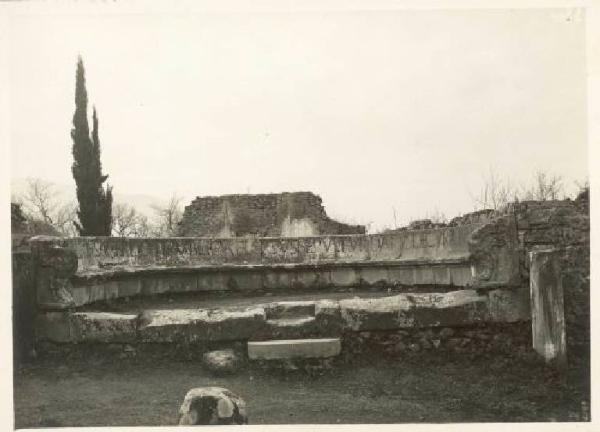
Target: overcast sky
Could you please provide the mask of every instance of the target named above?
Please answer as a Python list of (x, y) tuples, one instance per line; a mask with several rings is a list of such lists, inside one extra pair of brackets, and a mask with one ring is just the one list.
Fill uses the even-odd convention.
[(35, 177), (73, 186), (70, 130), (74, 106), (75, 68), (78, 53), (84, 58), (89, 101), (98, 107), (103, 166), (115, 191), (166, 197), (175, 191), (189, 201), (193, 196), (309, 190), (321, 195), (329, 215), (351, 222), (372, 223), (375, 228), (394, 225), (393, 207), (400, 225), (439, 210), (449, 217), (474, 209), (471, 195), (477, 193), (489, 168), (519, 184), (529, 181), (537, 168), (564, 176), (568, 189), (587, 176), (585, 61), (585, 22), (581, 11), (535, 10), (248, 13), (26, 16), (11, 19), (10, 88), (11, 178)]

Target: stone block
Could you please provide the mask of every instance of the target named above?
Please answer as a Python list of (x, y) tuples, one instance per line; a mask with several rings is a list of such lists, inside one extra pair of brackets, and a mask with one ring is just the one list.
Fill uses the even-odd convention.
[(469, 266), (453, 266), (449, 268), (451, 281), (450, 284), (454, 286), (467, 286), (473, 283), (473, 272)]
[(263, 279), (263, 285), (265, 290), (269, 290), (290, 289), (294, 278), (294, 274), (290, 271), (277, 269), (272, 269), (268, 271), (265, 271)]
[(229, 273), (229, 277), (227, 281), (227, 288), (233, 291), (257, 291), (263, 289), (263, 280), (262, 273), (255, 271), (233, 271)]
[(319, 335), (326, 336), (337, 336), (341, 334), (344, 327), (344, 323), (341, 316), (341, 311), (339, 303), (337, 301), (329, 300), (321, 300), (316, 302), (315, 311), (316, 324), (320, 331)]
[(248, 355), (251, 360), (271, 360), (301, 358), (326, 358), (339, 355), (341, 348), (341, 342), (339, 338), (330, 338), (326, 339), (306, 339), (284, 340), (277, 340), (253, 342), (248, 342)]
[(142, 294), (146, 296), (150, 296), (169, 292), (171, 287), (171, 279), (170, 275), (163, 276), (159, 275), (155, 275), (148, 277), (144, 277), (142, 280)]
[(278, 339), (297, 339), (304, 338), (316, 335), (322, 335), (324, 329), (319, 327), (315, 317), (306, 317), (281, 318), (277, 319), (270, 319), (266, 321), (264, 332), (258, 333), (254, 335), (253, 340), (261, 340), (277, 338)]
[(138, 296), (141, 292), (141, 286), (142, 288), (141, 280), (138, 278), (132, 277), (134, 278), (128, 278), (120, 280), (119, 281), (118, 291), (121, 298), (128, 297)]
[(93, 302), (102, 301), (106, 299), (106, 288), (105, 283), (97, 283), (95, 284), (90, 286), (89, 293), (89, 302)]
[(128, 343), (134, 342), (136, 338), (137, 315), (133, 314), (123, 314), (103, 312), (74, 312), (69, 317), (72, 339), (78, 342)]
[(38, 314), (36, 321), (36, 339), (41, 340), (45, 340), (60, 343), (68, 343), (73, 342), (70, 323), (68, 317), (68, 312), (46, 312)]
[(142, 318), (142, 324), (139, 329), (140, 338), (145, 341), (152, 342), (186, 342), (211, 341), (246, 340), (264, 329), (266, 317), (264, 309), (259, 307), (236, 310), (221, 309), (217, 310), (189, 309), (182, 309), (147, 311)]
[(432, 268), (434, 280), (436, 285), (450, 285), (451, 281), (450, 268), (446, 266), (437, 266)]
[(223, 374), (236, 372), (239, 368), (242, 362), (239, 356), (235, 353), (233, 349), (226, 349), (222, 350), (211, 351), (204, 354), (202, 360), (205, 367), (212, 372), (218, 374)]
[(531, 317), (530, 296), (530, 292), (526, 287), (513, 289), (502, 289), (492, 290), (488, 292), (488, 304), (490, 319), (491, 322), (501, 322), (510, 323), (520, 321), (529, 321)]
[(267, 319), (276, 319), (298, 317), (308, 316), (313, 318), (315, 315), (315, 301), (283, 301), (269, 304), (265, 308)]
[(389, 278), (390, 284), (401, 285), (414, 285), (415, 283), (414, 267), (395, 267), (391, 266), (388, 271)]
[(122, 314), (102, 312), (76, 312), (72, 313), (50, 312), (39, 315), (37, 321), (37, 334), (39, 339), (60, 343), (94, 342), (109, 343), (130, 343), (135, 341), (136, 337), (137, 314)]
[(531, 312), (532, 325), (533, 347), (547, 362), (554, 362), (560, 366), (565, 366), (567, 361), (566, 334), (566, 328), (564, 310), (564, 297), (560, 265), (560, 252), (555, 250), (533, 251), (530, 256), (531, 265), (530, 278)]
[(220, 272), (214, 272), (202, 272), (197, 275), (196, 278), (197, 289), (200, 291), (221, 291), (228, 290), (228, 283), (229, 277), (226, 273)]
[(380, 298), (358, 298), (348, 299), (339, 301), (341, 317), (345, 328), (355, 331), (364, 330), (382, 330), (393, 329), (401, 327), (412, 327), (415, 321), (407, 313), (411, 307), (411, 303), (407, 297), (403, 295)]
[(245, 401), (240, 397), (227, 389), (219, 387), (202, 387), (192, 389), (187, 393), (179, 410), (179, 425), (239, 425), (248, 423), (248, 418)]
[(118, 281), (114, 280), (108, 280), (110, 281), (106, 281), (103, 285), (104, 286), (103, 291), (104, 289), (103, 297), (105, 300), (114, 299), (119, 297), (119, 285)]
[(435, 285), (435, 279), (434, 275), (433, 268), (429, 266), (416, 266), (414, 272), (415, 270), (415, 284), (420, 285)]
[(301, 289), (309, 289), (320, 288), (326, 286), (328, 282), (328, 278), (323, 278), (323, 273), (315, 269), (309, 268), (311, 269), (300, 269), (293, 272), (292, 276), (292, 280), (291, 284), (292, 288)]
[(90, 294), (92, 287), (84, 285), (82, 286), (74, 286), (71, 291), (72, 296), (73, 300), (75, 306), (79, 306), (84, 305), (91, 302), (91, 298)]
[(360, 281), (359, 276), (353, 268), (347, 267), (342, 268), (334, 268), (330, 269), (330, 279), (332, 284), (337, 287), (345, 287), (358, 286)]
[(460, 290), (447, 293), (421, 293), (407, 294), (371, 299), (354, 298), (340, 301), (341, 315), (347, 329), (356, 331), (365, 330), (388, 330), (409, 327), (422, 327), (460, 325), (466, 325), (486, 320), (487, 297), (478, 294), (473, 290)]

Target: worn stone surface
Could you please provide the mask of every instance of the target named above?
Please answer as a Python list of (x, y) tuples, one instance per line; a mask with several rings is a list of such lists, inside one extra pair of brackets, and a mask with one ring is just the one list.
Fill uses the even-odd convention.
[[(264, 266), (227, 266), (167, 268), (162, 267), (130, 268), (110, 271), (81, 273), (71, 278), (72, 282), (68, 292), (72, 306), (76, 307), (99, 301), (136, 296), (149, 296), (167, 293), (173, 294), (191, 292), (236, 291), (274, 291), (342, 288), (391, 286), (395, 287), (421, 285), (468, 286), (473, 283), (470, 266), (465, 258), (464, 264), (453, 262), (425, 262), (413, 264), (409, 262), (367, 262), (354, 264), (342, 263), (326, 263), (317, 265), (291, 264)], [(365, 274), (378, 274), (388, 279), (366, 280), (361, 276)]]
[(226, 349), (222, 350), (217, 350), (208, 352), (203, 355), (203, 363), (206, 368), (212, 372), (219, 374), (226, 373), (231, 373), (235, 372), (240, 368), (242, 361), (238, 354), (237, 355), (233, 349)]
[(380, 297), (358, 297), (341, 300), (326, 300), (295, 302), (275, 302), (243, 308), (238, 307), (213, 309), (169, 309), (144, 311), (140, 316), (102, 312), (54, 313), (41, 314), (39, 325), (41, 337), (60, 342), (88, 340), (93, 341), (136, 341), (148, 343), (172, 342), (188, 344), (198, 342), (239, 340), (294, 339), (318, 337), (339, 337), (344, 331), (389, 330), (403, 328), (419, 328), (468, 325), (480, 322), (513, 322), (530, 319), (529, 290), (521, 289), (501, 289), (478, 292), (474, 290), (462, 290), (445, 293), (410, 293)]
[(403, 294), (383, 298), (369, 299), (363, 299), (357, 298), (340, 301), (341, 315), (346, 327), (354, 331), (363, 330), (381, 330), (411, 327), (421, 327), (447, 325), (461, 325), (474, 322), (484, 321), (489, 318), (488, 307), (488, 296), (479, 294), (473, 290), (463, 290), (447, 293), (425, 293)]
[(44, 309), (64, 309), (74, 306), (72, 294), (72, 286), (70, 278), (75, 274), (78, 268), (78, 258), (76, 253), (73, 249), (57, 244), (59, 237), (40, 236), (31, 238), (31, 248), (34, 266), (36, 286), (37, 304)]
[(426, 352), (442, 352), (449, 351), (468, 354), (485, 353), (489, 352), (529, 356), (533, 351), (531, 347), (531, 325), (527, 321), (508, 324), (480, 324), (463, 327), (441, 327), (426, 329), (419, 329), (415, 328), (398, 330), (349, 332), (344, 334), (342, 358), (351, 361), (354, 354), (367, 353), (395, 357), (418, 355), (422, 355)]
[(38, 315), (36, 326), (38, 339), (66, 343), (87, 342), (120, 343), (135, 342), (138, 315), (132, 314), (123, 314), (103, 312), (47, 312)]
[(531, 274), (530, 278), (531, 296), (531, 304), (533, 347), (547, 362), (555, 362), (559, 365), (564, 366), (567, 360), (566, 343), (566, 330), (564, 312), (564, 298), (560, 265), (560, 252), (555, 250), (546, 250), (544, 251), (531, 252)]
[(519, 257), (517, 249), (518, 243), (517, 227), (511, 215), (496, 218), (474, 231), (469, 242), (469, 246), (473, 261), (473, 270), (476, 280), (481, 284), (518, 285), (520, 282)]
[(280, 319), (310, 316), (314, 317), (316, 305), (315, 301), (284, 301), (280, 302), (275, 302), (265, 306), (267, 319)]
[(260, 307), (255, 307), (238, 310), (230, 310), (222, 309), (216, 310), (184, 309), (146, 311), (143, 315), (138, 333), (142, 341), (159, 342), (181, 342), (241, 340), (250, 338), (253, 334), (262, 330), (265, 324), (266, 318), (264, 308)]
[[(220, 239), (202, 238), (117, 238), (113, 237), (99, 238), (94, 237), (76, 238), (37, 238), (31, 240), (32, 246), (42, 254), (57, 246), (73, 250), (78, 260), (78, 275), (100, 276), (106, 273), (130, 275), (139, 270), (147, 272), (153, 270), (153, 276), (179, 268), (188, 269), (211, 265), (259, 265), (373, 262), (380, 261), (387, 262), (438, 261), (469, 258), (470, 252), (468, 243), (472, 232), (482, 225), (475, 224), (435, 229), (399, 232), (384, 234), (336, 236), (332, 235), (303, 238), (235, 238)], [(370, 274), (366, 279), (376, 281), (382, 278)]]
[(248, 342), (248, 357), (252, 360), (272, 360), (301, 358), (324, 358), (336, 356), (341, 352), (341, 342), (339, 338), (329, 338), (327, 339), (302, 339), (286, 340), (254, 341)]
[(179, 421), (179, 425), (240, 425), (248, 423), (248, 418), (245, 401), (239, 396), (227, 389), (220, 387), (201, 387), (192, 389), (187, 393), (179, 410), (180, 417)]
[(526, 286), (513, 289), (501, 289), (491, 290), (487, 292), (488, 300), (488, 317), (487, 321), (492, 322), (503, 322), (510, 323), (520, 321), (529, 320), (531, 312), (530, 303), (530, 291)]

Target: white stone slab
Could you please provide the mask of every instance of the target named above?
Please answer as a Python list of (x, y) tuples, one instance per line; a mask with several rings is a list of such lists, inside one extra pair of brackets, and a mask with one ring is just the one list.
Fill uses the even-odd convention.
[(341, 348), (341, 342), (339, 338), (328, 338), (326, 339), (305, 339), (275, 340), (255, 342), (248, 342), (248, 355), (251, 360), (269, 360), (299, 358), (325, 358), (339, 355)]

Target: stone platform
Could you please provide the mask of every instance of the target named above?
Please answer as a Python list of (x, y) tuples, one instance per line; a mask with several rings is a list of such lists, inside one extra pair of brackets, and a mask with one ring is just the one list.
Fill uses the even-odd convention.
[(61, 343), (99, 342), (104, 343), (196, 343), (226, 341), (261, 341), (275, 339), (325, 338), (338, 337), (347, 331), (391, 330), (405, 328), (422, 328), (452, 326), (466, 326), (479, 323), (506, 323), (530, 320), (529, 290), (525, 288), (486, 290), (461, 290), (445, 292), (387, 294), (381, 293), (328, 293), (312, 294), (312, 299), (297, 300), (294, 296), (279, 298), (263, 297), (235, 299), (210, 307), (190, 307), (190, 303), (164, 300), (159, 304), (145, 304), (143, 309), (128, 308), (123, 305), (112, 310), (49, 311), (38, 315), (37, 326), (38, 339)]

